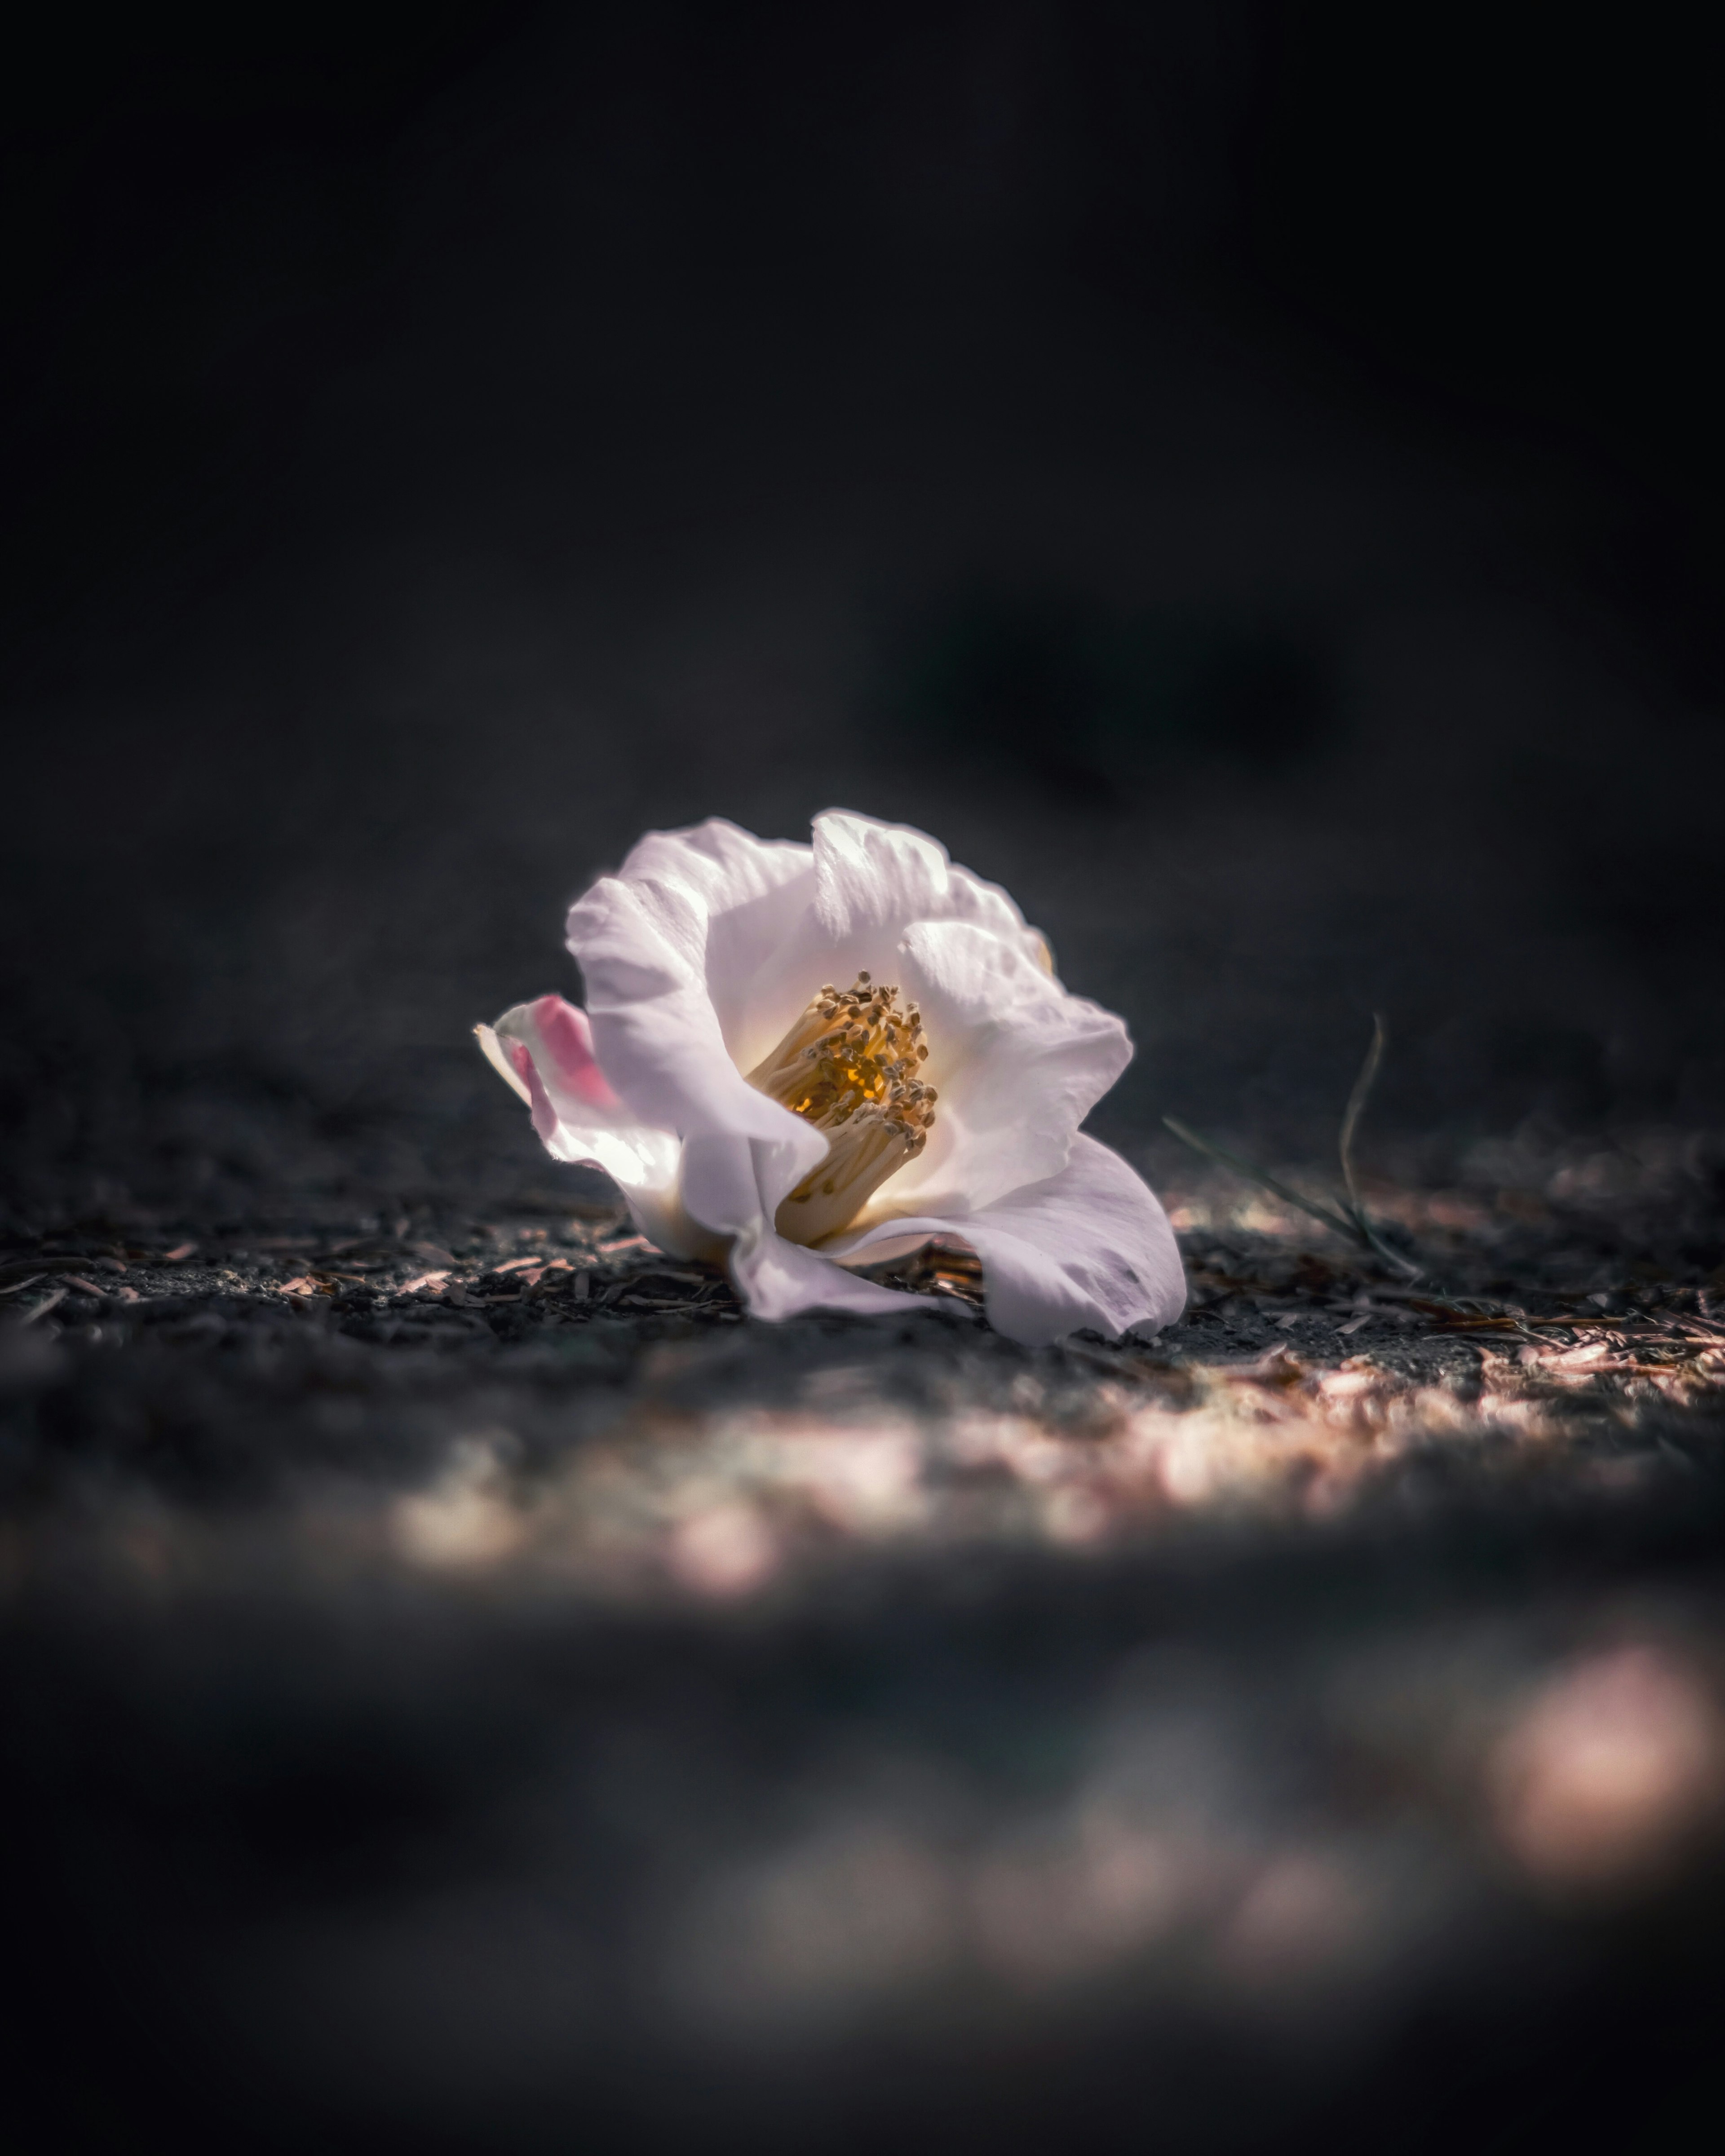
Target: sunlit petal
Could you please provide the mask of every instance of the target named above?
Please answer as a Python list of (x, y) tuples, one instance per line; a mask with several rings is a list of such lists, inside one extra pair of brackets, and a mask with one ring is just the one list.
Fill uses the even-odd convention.
[(940, 1117), (926, 1150), (880, 1193), (865, 1219), (871, 1221), (913, 1211), (977, 1210), (1011, 1190), (1055, 1174), (1065, 1166), (1079, 1124), (1125, 1070), (1132, 1050), (1121, 1019), (1065, 990), (1017, 940), (1005, 940), (967, 921), (932, 921), (913, 924), (902, 939), (901, 970), (923, 1014), (932, 1050), (927, 1073), (938, 1087)]
[(983, 1263), (988, 1317), (996, 1330), (1025, 1344), (1038, 1345), (1086, 1327), (1113, 1337), (1133, 1328), (1155, 1329), (1173, 1322), (1184, 1306), (1187, 1289), (1178, 1248), (1159, 1201), (1123, 1160), (1096, 1141), (1081, 1134), (1074, 1140), (1068, 1165), (1055, 1176), (1015, 1191), (973, 1214), (894, 1220), (834, 1241), (829, 1250), (852, 1263), (900, 1246), (907, 1235), (956, 1237), (971, 1245)]

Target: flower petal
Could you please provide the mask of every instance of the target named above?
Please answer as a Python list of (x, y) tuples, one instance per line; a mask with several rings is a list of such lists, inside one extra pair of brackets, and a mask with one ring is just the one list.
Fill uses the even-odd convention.
[(817, 1251), (787, 1240), (769, 1229), (752, 1238), (740, 1239), (730, 1254), (730, 1270), (753, 1316), (777, 1322), (812, 1309), (840, 1310), (863, 1315), (917, 1315), (931, 1309), (930, 1298), (883, 1286), (848, 1270)]
[[(1049, 970), (1048, 947), (1004, 891), (950, 862), (939, 843), (919, 832), (835, 809), (814, 819), (813, 847), (761, 840), (721, 819), (680, 832), (649, 834), (630, 853), (615, 878), (604, 879), (571, 909), (568, 942), (586, 970), (603, 1062), (620, 1086), (592, 968), (606, 965), (612, 992), (657, 997), (669, 984), (663, 947), (649, 957), (643, 922), (704, 984), (732, 1061), (743, 1072), (755, 1068), (824, 981), (850, 981), (861, 968), (883, 977), (906, 928), (918, 920), (965, 920), (991, 930)], [(623, 948), (616, 933), (619, 886), (632, 893), (640, 916)]]
[[(826, 1156), (827, 1141), (807, 1122), (748, 1086), (726, 1043), (717, 1003), (738, 1004), (769, 958), (787, 915), (799, 916), (793, 886), (808, 874), (806, 850), (765, 844), (716, 820), (687, 834), (654, 834), (634, 850), (619, 876), (602, 879), (571, 911), (568, 940), (586, 977), (594, 1044), (607, 1079), (639, 1122), (690, 1141), (702, 1137), (761, 1142), (775, 1188), (762, 1188), (756, 1203), (769, 1216), (780, 1199)], [(697, 1175), (700, 1199), (684, 1198), (693, 1219), (714, 1229), (731, 1230), (740, 1224), (704, 1216), (709, 1186)]]
[(939, 1097), (934, 1131), (924, 1152), (883, 1186), (864, 1215), (865, 1224), (911, 1212), (975, 1211), (1014, 1189), (1055, 1174), (1065, 1166), (1081, 1120), (1120, 1076), (1133, 1051), (1122, 1020), (1063, 988), (1023, 947), (970, 922), (917, 922), (905, 932), (896, 962), (911, 998), (920, 1004), (932, 1053), (922, 1075), (937, 1085)]
[(850, 812), (833, 809), (815, 817), (813, 826), (814, 912), (823, 933), (836, 951), (874, 939), (894, 947), (904, 929), (914, 921), (967, 921), (1004, 939), (1042, 965), (1047, 963), (1047, 945), (1004, 890), (952, 864), (940, 843), (911, 827), (886, 824)]
[(1157, 1199), (1127, 1163), (1098, 1141), (1080, 1133), (1064, 1170), (970, 1214), (894, 1219), (834, 1241), (823, 1254), (856, 1263), (875, 1248), (901, 1245), (907, 1235), (957, 1237), (970, 1245), (983, 1261), (988, 1316), (996, 1330), (1024, 1345), (1040, 1346), (1081, 1327), (1093, 1327), (1112, 1337), (1134, 1327), (1158, 1329), (1177, 1319), (1187, 1300), (1183, 1269), (1170, 1226)]
[(740, 1068), (751, 1070), (778, 1042), (820, 986), (828, 982), (843, 987), (865, 968), (877, 980), (894, 979), (901, 937), (911, 923), (923, 920), (966, 921), (993, 932), (1049, 972), (1052, 965), (1045, 940), (1029, 927), (1005, 891), (950, 862), (943, 848), (924, 833), (834, 809), (815, 818), (806, 879), (786, 880), (772, 904), (783, 932), (774, 941), (741, 921), (726, 952), (753, 976), (729, 981), (712, 968), (711, 983), (728, 1046)]
[(562, 1090), (584, 1106), (608, 1114), (619, 1110), (621, 1104), (604, 1076), (595, 1055), (588, 1014), (557, 995), (542, 995), (530, 1007)]
[(586, 1015), (556, 996), (547, 996), (511, 1008), (492, 1027), (476, 1028), (480, 1045), (494, 1067), (531, 1108), (536, 1132), (554, 1159), (596, 1163), (618, 1181), (633, 1207), (657, 1202), (656, 1219), (675, 1185), (678, 1148), (674, 1137), (642, 1124), (614, 1095), (593, 1055)]
[[(774, 1157), (772, 1147), (721, 1132), (692, 1136), (684, 1148), (681, 1195), (689, 1215), (731, 1239), (725, 1262), (752, 1314), (773, 1322), (817, 1307), (878, 1314), (901, 1308), (912, 1315), (924, 1306), (925, 1299), (864, 1280), (822, 1255), (780, 1237), (770, 1224), (778, 1203), (798, 1178), (794, 1164)], [(773, 1194), (763, 1208), (762, 1193)]]
[[(733, 1060), (742, 1070), (752, 1069), (793, 1014), (788, 1011), (773, 1024), (778, 999), (769, 994), (780, 968), (774, 959), (788, 946), (802, 942), (814, 897), (813, 850), (809, 844), (786, 841), (764, 841), (723, 819), (713, 819), (685, 831), (648, 834), (632, 849), (618, 873), (619, 880), (662, 901), (660, 916), (670, 934), (690, 937), (686, 953), (703, 977)], [(753, 1007), (766, 984), (775, 1013), (758, 1015)], [(579, 957), (576, 918), (585, 901), (571, 910), (570, 943)], [(756, 1044), (752, 1034), (771, 1025), (772, 1038)], [(801, 990), (794, 1008), (800, 1009), (810, 989)]]

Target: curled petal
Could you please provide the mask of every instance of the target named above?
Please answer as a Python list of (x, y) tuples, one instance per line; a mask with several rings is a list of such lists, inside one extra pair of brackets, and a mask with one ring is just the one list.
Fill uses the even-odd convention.
[(840, 1310), (862, 1315), (916, 1315), (931, 1308), (927, 1297), (886, 1287), (849, 1271), (816, 1250), (793, 1243), (767, 1229), (734, 1245), (729, 1261), (732, 1276), (754, 1316), (776, 1322), (811, 1309)]
[(511, 1043), (507, 1051), (509, 1061), (526, 1090), (534, 1129), (542, 1142), (549, 1143), (555, 1137), (558, 1119), (557, 1111), (541, 1079), (531, 1053), (520, 1041)]
[[(733, 1059), (743, 1070), (753, 1067), (760, 1051), (750, 1055), (738, 1036), (749, 1028), (752, 998), (783, 969), (781, 962), (811, 910), (814, 886), (813, 850), (808, 844), (762, 840), (725, 819), (713, 819), (685, 831), (648, 834), (630, 850), (614, 880), (636, 889), (662, 933), (677, 946), (705, 985)], [(567, 928), (570, 948), (581, 958), (587, 928), (585, 898), (572, 908)]]
[[(757, 1141), (710, 1132), (690, 1138), (683, 1151), (680, 1198), (689, 1219), (717, 1232), (732, 1280), (753, 1314), (772, 1322), (817, 1307), (879, 1315), (901, 1309), (911, 1315), (927, 1307), (925, 1298), (884, 1287), (853, 1274), (820, 1254), (782, 1238), (771, 1225), (773, 1212), (797, 1178), (795, 1166)], [(691, 1255), (711, 1255), (695, 1249), (685, 1239)]]
[[(784, 910), (784, 886), (806, 874), (806, 850), (767, 845), (716, 821), (687, 834), (654, 834), (632, 853), (622, 875), (602, 880), (571, 910), (568, 941), (586, 975), (594, 1045), (608, 1081), (640, 1123), (690, 1142), (706, 1137), (758, 1142), (784, 1178), (781, 1197), (824, 1158), (828, 1142), (813, 1127), (748, 1085), (727, 1046), (718, 1005), (745, 991), (748, 973), (764, 963)], [(730, 1229), (732, 1222), (706, 1219), (685, 1185), (691, 1217), (714, 1229)], [(769, 1213), (778, 1199), (762, 1192), (755, 1204)]]
[(815, 817), (813, 827), (814, 911), (821, 930), (836, 951), (880, 938), (890, 949), (906, 927), (917, 921), (966, 921), (990, 932), (1046, 967), (1049, 947), (1003, 889), (952, 863), (943, 846), (929, 836), (910, 827), (886, 824), (848, 812), (834, 810)]
[(1086, 1135), (1078, 1135), (1062, 1171), (970, 1214), (893, 1220), (834, 1241), (825, 1253), (855, 1264), (875, 1248), (902, 1245), (906, 1237), (953, 1236), (970, 1245), (983, 1261), (988, 1316), (996, 1330), (1024, 1345), (1041, 1345), (1084, 1327), (1115, 1337), (1131, 1329), (1156, 1330), (1174, 1321), (1185, 1306), (1186, 1286), (1178, 1248), (1163, 1208), (1142, 1181), (1118, 1155)]
[(489, 1061), (531, 1107), (536, 1132), (555, 1159), (596, 1164), (612, 1176), (623, 1189), (644, 1232), (673, 1232), (667, 1211), (675, 1188), (678, 1149), (674, 1137), (642, 1124), (615, 1095), (593, 1053), (586, 1014), (553, 995), (511, 1008), (493, 1026), (476, 1028), (477, 1039)]
[[(896, 980), (902, 935), (917, 921), (968, 922), (1029, 956), (1046, 973), (1052, 968), (1047, 944), (1003, 890), (950, 861), (942, 846), (922, 833), (836, 809), (815, 817), (809, 848), (787, 849), (771, 898), (746, 896), (747, 881), (732, 870), (725, 912), (715, 912), (706, 970), (708, 984), (732, 1059), (744, 1070), (752, 1070), (781, 1038), (822, 983), (847, 983), (865, 968), (877, 980)], [(655, 872), (663, 875), (685, 849), (714, 829), (702, 825), (696, 832), (655, 837)], [(758, 879), (768, 862), (752, 863), (751, 877)], [(623, 874), (634, 874), (637, 856), (632, 854)], [(733, 843), (747, 836), (723, 826)]]
[(883, 1187), (865, 1219), (865, 1225), (898, 1214), (978, 1209), (1020, 1186), (1042, 1181), (1064, 1168), (1082, 1118), (1117, 1080), (1132, 1056), (1131, 1042), (1121, 1019), (1062, 988), (1024, 947), (966, 921), (915, 923), (902, 937), (899, 960), (906, 983), (920, 1004), (936, 1053), (927, 1071), (938, 1083), (937, 1123), (925, 1152)]
[(542, 995), (530, 1007), (558, 1084), (566, 1093), (588, 1108), (614, 1115), (622, 1105), (603, 1074), (593, 1050), (591, 1025), (587, 1013), (556, 995)]

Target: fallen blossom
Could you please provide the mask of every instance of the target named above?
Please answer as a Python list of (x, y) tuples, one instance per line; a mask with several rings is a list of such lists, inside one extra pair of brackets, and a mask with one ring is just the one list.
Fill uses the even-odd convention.
[(1079, 1128), (1132, 1053), (1123, 1024), (1059, 983), (1046, 944), (1004, 891), (957, 866), (923, 833), (836, 810), (815, 819), (810, 844), (763, 841), (718, 819), (683, 832), (649, 834), (571, 909), (567, 938), (588, 983), (588, 1009), (545, 995), (477, 1029), (487, 1057), (531, 1108), (536, 1131), (554, 1158), (595, 1163), (617, 1180), (640, 1234), (670, 1255), (723, 1264), (752, 1312), (776, 1320), (814, 1306), (890, 1316), (927, 1305), (856, 1270), (905, 1258), (937, 1239), (963, 1245), (982, 1260), (988, 1316), (999, 1332), (1033, 1345), (1088, 1326), (1111, 1336), (1167, 1325), (1184, 1306), (1184, 1276), (1158, 1201), (1123, 1160)]

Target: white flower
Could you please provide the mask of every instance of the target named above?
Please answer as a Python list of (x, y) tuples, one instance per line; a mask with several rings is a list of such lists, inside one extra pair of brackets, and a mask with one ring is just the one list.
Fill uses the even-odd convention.
[(910, 1252), (937, 1235), (968, 1243), (983, 1261), (988, 1316), (999, 1332), (1031, 1345), (1090, 1326), (1109, 1335), (1169, 1323), (1184, 1306), (1184, 1278), (1170, 1228), (1156, 1198), (1121, 1158), (1078, 1128), (1132, 1052), (1122, 1021), (1060, 986), (1045, 942), (1004, 891), (951, 864), (942, 847), (918, 831), (835, 810), (814, 819), (812, 844), (762, 841), (722, 819), (641, 839), (617, 875), (601, 879), (570, 911), (567, 940), (587, 980), (587, 1011), (547, 994), (477, 1030), (491, 1062), (531, 1106), (536, 1131), (555, 1158), (597, 1163), (617, 1180), (642, 1233), (666, 1252), (722, 1262), (754, 1313), (775, 1320), (813, 1307), (899, 1315), (927, 1305), (847, 1269)]

